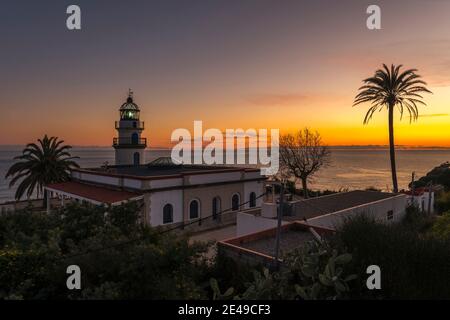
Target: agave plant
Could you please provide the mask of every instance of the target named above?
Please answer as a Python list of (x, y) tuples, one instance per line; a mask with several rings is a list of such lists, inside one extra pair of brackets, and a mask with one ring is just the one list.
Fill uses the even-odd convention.
[(234, 288), (231, 287), (227, 289), (223, 294), (220, 289), (217, 281), (215, 278), (211, 278), (210, 281), (210, 286), (213, 292), (213, 300), (225, 300), (233, 298)]
[(370, 103), (371, 105), (364, 118), (364, 124), (368, 123), (376, 111), (380, 111), (385, 107), (388, 112), (389, 134), (390, 156), (393, 185), (393, 191), (398, 192), (395, 156), (394, 127), (394, 109), (397, 107), (402, 118), (405, 109), (409, 114), (410, 122), (418, 119), (418, 105), (427, 105), (423, 102), (421, 93), (432, 93), (425, 87), (426, 83), (422, 80), (420, 75), (416, 74), (417, 69), (410, 69), (400, 72), (401, 65), (388, 67), (383, 63), (383, 68), (376, 71), (374, 76), (363, 80), (364, 85), (358, 89), (360, 91), (355, 98), (354, 102), (354, 106), (364, 103)]
[(350, 262), (352, 258), (351, 254), (347, 253), (339, 254), (337, 250), (332, 250), (324, 243), (320, 243), (313, 241), (306, 243), (298, 252), (294, 252), (286, 259), (292, 271), (298, 270), (300, 279), (300, 283), (295, 285), (296, 294), (301, 298), (305, 300), (330, 299), (336, 299), (341, 298), (350, 291), (350, 287), (348, 283), (353, 280), (357, 279), (357, 275), (346, 273), (346, 265)]
[(30, 143), (23, 150), (21, 155), (14, 158), (17, 162), (12, 165), (6, 174), (5, 178), (12, 178), (8, 186), (13, 187), (16, 183), (20, 181), (15, 194), (16, 200), (20, 200), (25, 194), (28, 199), (36, 192), (38, 196), (44, 195), (44, 201), (47, 197), (47, 193), (43, 190), (46, 184), (65, 181), (69, 178), (69, 170), (80, 166), (73, 160), (79, 157), (72, 157), (68, 151), (71, 149), (71, 146), (63, 145), (64, 141), (60, 140), (56, 137), (48, 137), (46, 134), (43, 139), (38, 139), (38, 143)]

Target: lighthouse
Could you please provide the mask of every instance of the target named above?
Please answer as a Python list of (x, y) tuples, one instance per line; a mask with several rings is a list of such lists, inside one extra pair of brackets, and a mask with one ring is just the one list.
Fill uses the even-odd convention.
[(146, 139), (141, 137), (142, 132), (144, 129), (144, 122), (140, 120), (140, 110), (137, 104), (133, 100), (133, 94), (131, 90), (129, 90), (128, 98), (125, 103), (123, 103), (119, 110), (120, 116), (120, 120), (115, 122), (115, 127), (119, 136), (113, 139), (113, 146), (115, 150), (115, 165), (140, 165), (141, 163), (145, 163), (145, 149), (147, 145)]

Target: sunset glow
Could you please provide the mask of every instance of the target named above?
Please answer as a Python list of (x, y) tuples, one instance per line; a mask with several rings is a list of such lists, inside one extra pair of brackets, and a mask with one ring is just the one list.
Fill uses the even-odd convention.
[(145, 134), (151, 147), (169, 147), (171, 132), (177, 128), (191, 128), (194, 120), (202, 120), (205, 126), (216, 128), (279, 128), (281, 133), (292, 132), (306, 126), (320, 131), (328, 145), (387, 145), (387, 112), (377, 113), (367, 126), (362, 123), (368, 106), (352, 107), (353, 99), (364, 78), (371, 76), (382, 63), (404, 64), (408, 68), (417, 68), (433, 93), (424, 97), (427, 106), (420, 109), (419, 121), (410, 124), (406, 113), (401, 123), (397, 112), (395, 133), (397, 145), (420, 146), (450, 146), (450, 66), (448, 58), (450, 50), (450, 2), (411, 1), (406, 8), (399, 3), (379, 1), (383, 9), (383, 30), (373, 31), (365, 29), (365, 2), (344, 1), (331, 5), (329, 1), (302, 3), (298, 1), (285, 1), (285, 5), (276, 5), (275, 1), (224, 2), (213, 7), (201, 0), (195, 5), (182, 3), (144, 2), (128, 7), (124, 2), (105, 11), (106, 2), (79, 1), (86, 13), (83, 31), (71, 34), (59, 26), (64, 5), (10, 4), (0, 15), (2, 50), (0, 144), (24, 144), (46, 134), (62, 137), (68, 144), (110, 146), (115, 132), (114, 124), (129, 87), (133, 88), (136, 102), (141, 107), (141, 118), (146, 124)]

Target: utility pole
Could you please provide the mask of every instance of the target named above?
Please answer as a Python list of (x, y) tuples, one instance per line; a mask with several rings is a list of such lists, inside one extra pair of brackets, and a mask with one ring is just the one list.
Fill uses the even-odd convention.
[(415, 184), (414, 186), (415, 178), (415, 173), (413, 170), (412, 174), (411, 189), (412, 198), (412, 202), (411, 205), (415, 206)]
[(432, 195), (433, 183), (434, 182), (430, 181), (428, 189), (428, 215), (431, 215), (431, 201)]
[(275, 251), (275, 264), (276, 270), (279, 270), (280, 265), (279, 264), (279, 248), (281, 232), (281, 228), (283, 209), (284, 188), (284, 186), (283, 182), (281, 182), (280, 187), (280, 192), (279, 205), (277, 219), (278, 219), (277, 224), (276, 238)]

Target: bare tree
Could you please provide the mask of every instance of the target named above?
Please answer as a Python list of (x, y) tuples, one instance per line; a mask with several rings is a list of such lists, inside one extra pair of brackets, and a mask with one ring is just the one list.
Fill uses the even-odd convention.
[(330, 162), (330, 151), (328, 147), (323, 145), (321, 136), (318, 131), (313, 132), (307, 128), (301, 129), (295, 134), (289, 134), (281, 136), (280, 141), (280, 159), (281, 171), (285, 173), (288, 172), (289, 174), (302, 182), (303, 193), (306, 199), (308, 197), (307, 184), (315, 173), (317, 173), (322, 167), (327, 166)]

